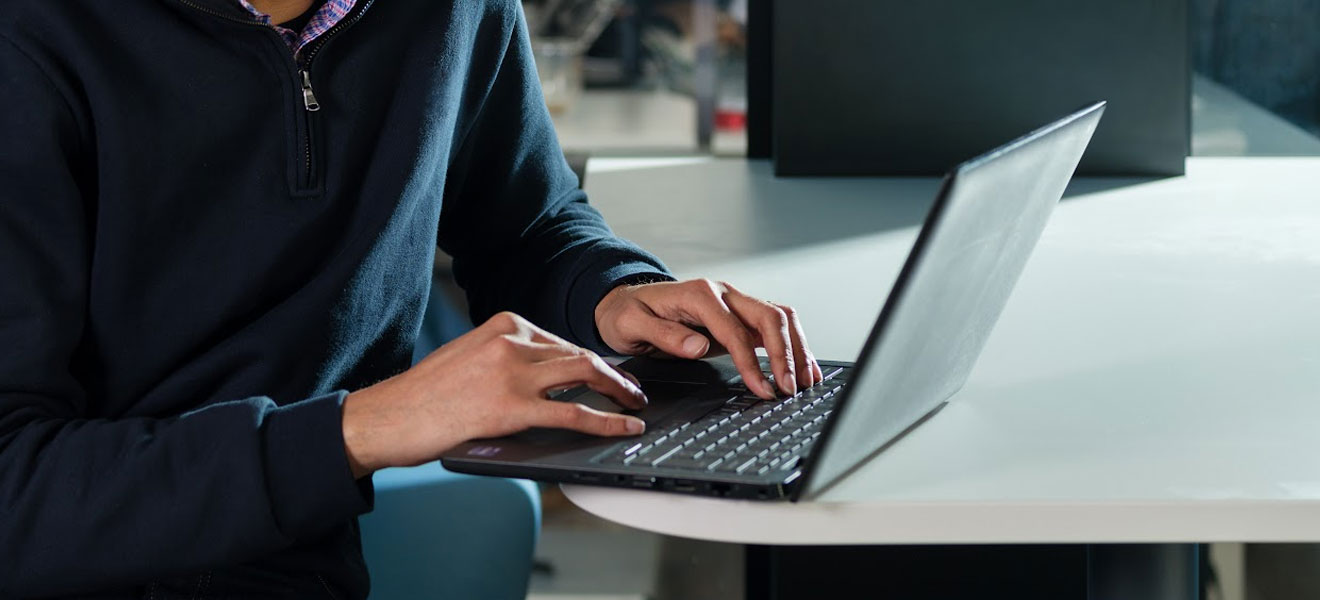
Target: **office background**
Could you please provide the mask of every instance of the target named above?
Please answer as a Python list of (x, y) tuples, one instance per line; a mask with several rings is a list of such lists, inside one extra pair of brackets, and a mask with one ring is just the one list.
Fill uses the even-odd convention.
[[(589, 158), (741, 156), (747, 152), (747, 48), (748, 0), (529, 0), (525, 2), (547, 100), (568, 158), (584, 174)], [(1320, 16), (1320, 3), (1301, 0), (1190, 0), (1188, 26), (1191, 67), (1191, 156), (1320, 156)], [(736, 545), (671, 538), (631, 529), (590, 516), (565, 500), (555, 487), (541, 486), (542, 523), (531, 586), (532, 598), (665, 598), (740, 597), (742, 549)], [(1209, 598), (1267, 600), (1320, 596), (1320, 549), (1314, 546), (1217, 544), (1210, 551), (1215, 576), (1207, 584)], [(444, 259), (438, 262), (445, 316), (433, 334), (438, 341), (464, 330), (462, 296), (444, 280)], [(1247, 106), (1242, 113), (1224, 106)]]

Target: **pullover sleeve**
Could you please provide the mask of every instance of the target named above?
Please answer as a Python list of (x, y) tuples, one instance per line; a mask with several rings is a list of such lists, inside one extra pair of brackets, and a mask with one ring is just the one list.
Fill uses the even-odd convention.
[[(594, 323), (594, 308), (607, 292), (620, 284), (645, 280), (673, 280), (658, 258), (613, 234), (598, 211), (589, 205), (562, 153), (542, 94), (524, 19), (515, 2), (512, 10), (505, 11), (501, 44), (479, 44), (503, 53), (494, 60), (495, 74), (486, 76), (490, 86), (451, 164), (440, 221), (439, 244), (454, 260), (454, 275), (469, 297), (473, 321), (479, 323), (500, 310), (512, 310), (566, 339), (600, 352), (611, 352), (600, 339)], [(472, 64), (486, 63), (478, 55)]]
[(340, 392), (277, 407), (270, 398), (233, 399), (170, 418), (90, 418), (98, 401), (79, 380), (79, 348), (85, 343), (95, 210), (92, 153), (68, 89), (60, 87), (31, 55), (0, 34), (0, 560), (0, 598), (75, 594), (257, 558), (327, 529), (370, 508), (370, 488), (353, 481), (343, 447)]

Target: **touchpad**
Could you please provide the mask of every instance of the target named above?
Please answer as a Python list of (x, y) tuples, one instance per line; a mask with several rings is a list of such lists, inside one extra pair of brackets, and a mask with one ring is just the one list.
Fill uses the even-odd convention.
[(739, 374), (731, 359), (727, 355), (703, 360), (664, 359), (645, 356), (635, 357), (619, 365), (621, 369), (629, 372), (644, 382), (657, 381), (696, 384), (716, 384), (726, 382)]
[(647, 395), (649, 402), (648, 406), (640, 411), (624, 409), (609, 398), (589, 389), (569, 399), (604, 412), (629, 414), (642, 418), (649, 426), (664, 420), (683, 408), (690, 408), (701, 398), (709, 395), (699, 393), (710, 385), (705, 384), (659, 381), (642, 381), (642, 389)]

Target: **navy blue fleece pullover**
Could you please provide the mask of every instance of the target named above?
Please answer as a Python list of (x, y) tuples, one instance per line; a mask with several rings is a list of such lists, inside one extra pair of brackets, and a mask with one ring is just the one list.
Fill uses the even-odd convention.
[[(140, 597), (168, 581), (266, 581), (273, 590), (333, 589), (338, 597), (364, 598), (368, 584), (357, 541), (355, 516), (371, 508), (370, 481), (354, 482), (345, 459), (340, 419), (343, 396), (407, 368), (437, 244), (449, 254), (478, 321), (499, 310), (513, 310), (571, 340), (601, 350), (593, 307), (610, 288), (629, 277), (666, 273), (658, 260), (614, 236), (587, 202), (561, 155), (541, 95), (517, 0), (359, 0), (352, 14), (295, 61), (284, 41), (231, 0), (5, 0), (0, 3), (0, 596)], [(313, 89), (320, 111), (306, 110), (302, 71)]]

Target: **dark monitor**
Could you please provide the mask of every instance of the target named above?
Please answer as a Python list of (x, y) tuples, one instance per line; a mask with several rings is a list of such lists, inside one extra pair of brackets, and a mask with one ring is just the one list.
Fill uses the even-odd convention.
[(1107, 114), (1078, 169), (1083, 174), (1174, 175), (1183, 173), (1190, 137), (1190, 83), (1187, 0), (1006, 0), (992, 3), (975, 0), (772, 0), (772, 150), (777, 175), (935, 175), (1054, 116), (1099, 99), (1108, 100)]

